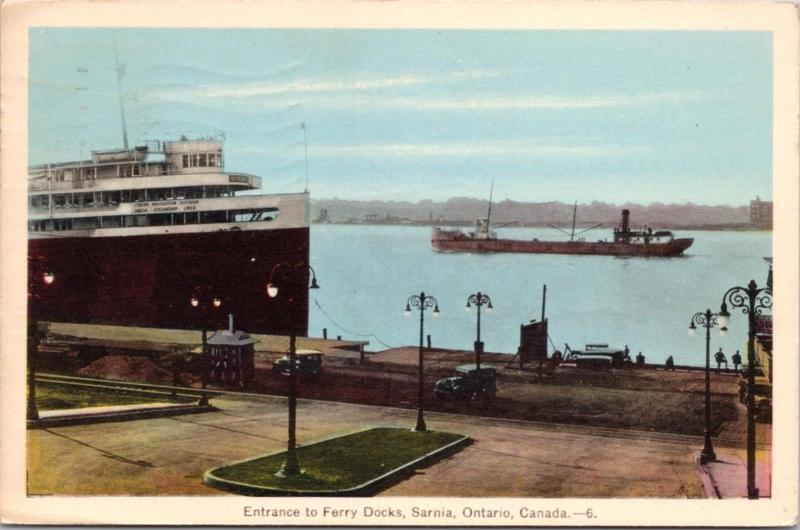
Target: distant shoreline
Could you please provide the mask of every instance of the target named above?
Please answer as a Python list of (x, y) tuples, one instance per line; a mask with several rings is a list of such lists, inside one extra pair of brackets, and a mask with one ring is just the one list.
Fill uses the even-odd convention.
[[(425, 221), (392, 222), (380, 221), (373, 222), (365, 221), (328, 221), (322, 222), (312, 221), (311, 225), (338, 225), (361, 226), (416, 226), (439, 227), (472, 227), (475, 223), (463, 221), (447, 221), (436, 223)], [(658, 225), (658, 229), (681, 230), (714, 231), (759, 232), (773, 232), (773, 227), (762, 227), (739, 223), (725, 224), (690, 225), (679, 225), (663, 223)], [(517, 223), (512, 226), (506, 226), (502, 228), (553, 228), (545, 224), (533, 223), (527, 224)], [(601, 231), (612, 227), (598, 227), (597, 230)], [(589, 227), (576, 225), (576, 229), (583, 229)]]

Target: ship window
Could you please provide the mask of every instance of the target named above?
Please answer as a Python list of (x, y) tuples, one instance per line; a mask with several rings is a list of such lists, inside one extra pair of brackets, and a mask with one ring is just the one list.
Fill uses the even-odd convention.
[(149, 216), (150, 226), (167, 226), (171, 224), (171, 214), (157, 214)]
[(267, 208), (263, 209), (239, 210), (231, 211), (232, 217), (232, 221), (237, 222), (248, 222), (271, 221), (278, 217), (277, 216), (279, 211), (277, 208)]
[(199, 155), (199, 164), (197, 164), (201, 167), (207, 167), (208, 165), (208, 158), (207, 154), (203, 153)]
[(68, 230), (72, 229), (72, 219), (55, 219), (54, 222), (54, 227), (56, 231)]
[(49, 206), (49, 196), (45, 195), (37, 196), (32, 197), (32, 206), (37, 207), (45, 207)]
[(212, 167), (217, 166), (216, 154), (211, 152), (208, 156), (208, 161), (209, 161), (208, 165)]
[(188, 154), (183, 154), (185, 155), (182, 155), (183, 162), (183, 166), (184, 168), (189, 167), (190, 162), (190, 158)]
[(225, 211), (204, 211), (200, 213), (200, 223), (223, 223), (227, 221), (227, 216)]
[(44, 220), (37, 221), (33, 221), (29, 222), (29, 231), (44, 231), (52, 228), (48, 228), (48, 221)]
[(98, 218), (94, 217), (90, 217), (86, 218), (79, 218), (73, 219), (73, 229), (93, 229), (97, 228), (98, 222)]
[(139, 176), (141, 173), (141, 169), (139, 165), (133, 165), (132, 168), (132, 174), (135, 176)]
[(121, 226), (121, 218), (118, 216), (108, 216), (103, 218), (102, 223), (104, 228), (115, 228)]

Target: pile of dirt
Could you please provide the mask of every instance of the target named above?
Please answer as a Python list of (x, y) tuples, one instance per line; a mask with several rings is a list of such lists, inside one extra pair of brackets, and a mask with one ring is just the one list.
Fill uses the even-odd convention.
[(146, 357), (138, 356), (111, 355), (100, 358), (77, 372), (81, 375), (91, 377), (96, 377), (114, 380), (123, 380), (143, 382), (171, 382), (171, 373)]

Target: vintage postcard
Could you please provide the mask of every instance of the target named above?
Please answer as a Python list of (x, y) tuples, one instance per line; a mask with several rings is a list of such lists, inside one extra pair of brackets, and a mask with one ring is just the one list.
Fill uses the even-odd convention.
[(776, 2), (377, 2), (144, 0), (97, 2), (8, 1), (2, 5), (2, 262), (2, 459), (1, 518), (8, 523), (319, 526), (782, 526), (796, 524), (798, 505), (798, 22), (796, 5)]

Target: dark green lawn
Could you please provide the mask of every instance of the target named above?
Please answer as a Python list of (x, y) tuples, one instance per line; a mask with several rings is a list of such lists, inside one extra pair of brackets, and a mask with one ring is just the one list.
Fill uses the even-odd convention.
[(41, 410), (58, 410), (87, 407), (102, 406), (127, 405), (158, 402), (192, 402), (192, 398), (180, 396), (176, 399), (172, 399), (168, 393), (162, 394), (149, 394), (134, 392), (99, 389), (47, 383), (37, 383), (36, 388), (36, 397), (37, 407)]
[(303, 473), (299, 478), (277, 478), (274, 474), (281, 469), (285, 461), (285, 452), (217, 469), (212, 473), (217, 477), (246, 484), (278, 489), (320, 491), (349, 489), (365, 483), (441, 447), (460, 439), (462, 435), (440, 432), (414, 432), (406, 429), (388, 428), (376, 428), (337, 438), (297, 449), (297, 453)]

